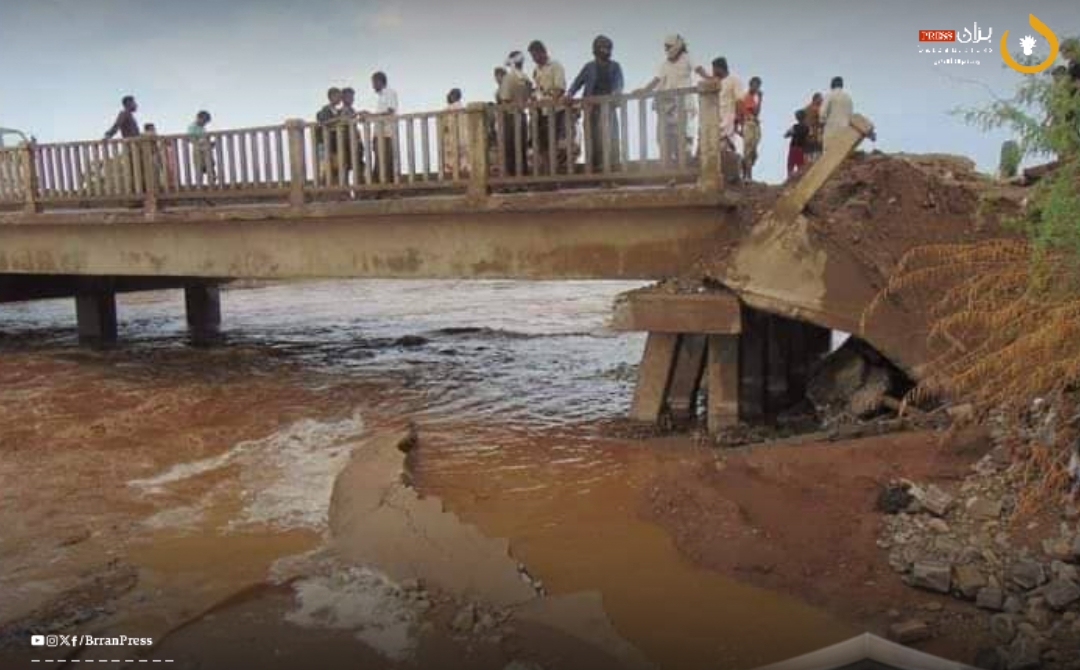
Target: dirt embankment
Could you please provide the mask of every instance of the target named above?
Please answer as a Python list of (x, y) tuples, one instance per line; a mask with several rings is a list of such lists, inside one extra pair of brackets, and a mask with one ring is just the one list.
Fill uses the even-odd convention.
[(933, 433), (908, 433), (853, 441), (733, 450), (711, 462), (672, 461), (659, 470), (642, 505), (642, 515), (666, 528), (680, 549), (692, 562), (751, 584), (793, 595), (857, 625), (884, 636), (901, 612), (933, 610), (942, 621), (937, 637), (921, 648), (968, 663), (976, 651), (971, 629), (983, 633), (977, 619), (951, 598), (911, 590), (890, 569), (887, 552), (877, 545), (883, 521), (874, 504), (883, 486), (900, 476), (928, 481), (956, 481), (989, 446), (984, 437), (943, 446)]

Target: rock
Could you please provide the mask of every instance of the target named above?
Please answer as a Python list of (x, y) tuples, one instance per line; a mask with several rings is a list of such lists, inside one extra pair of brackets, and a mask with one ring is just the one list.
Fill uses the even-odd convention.
[(963, 552), (964, 547), (960, 542), (953, 538), (948, 536), (936, 536), (932, 542), (932, 546), (935, 552), (951, 557), (957, 557)]
[(912, 487), (909, 483), (901, 482), (891, 483), (880, 491), (875, 508), (884, 513), (891, 514), (898, 514), (904, 511), (915, 501), (915, 497), (911, 492)]
[(1059, 579), (1077, 583), (1080, 583), (1080, 570), (1077, 566), (1068, 564), (1060, 561), (1056, 561), (1051, 564), (1051, 574), (1055, 579)]
[(971, 599), (975, 599), (978, 594), (987, 584), (986, 578), (978, 568), (973, 565), (960, 565), (953, 568), (953, 586), (964, 598)]
[(940, 602), (932, 601), (923, 605), (922, 608), (925, 611), (934, 613), (941, 612), (944, 608)]
[(881, 409), (884, 399), (892, 387), (892, 382), (889, 370), (883, 367), (874, 366), (869, 368), (862, 386), (851, 395), (848, 404), (848, 410), (852, 415), (862, 418), (870, 417)]
[(826, 416), (833, 413), (836, 407), (846, 407), (850, 398), (863, 384), (868, 373), (869, 366), (865, 352), (866, 345), (853, 337), (848, 339), (844, 344), (825, 358), (807, 385), (806, 396), (820, 415)]
[(888, 618), (895, 620), (901, 618), (901, 611), (894, 609), (890, 609), (887, 613)]
[(1008, 614), (996, 614), (991, 617), (989, 623), (990, 634), (999, 642), (1003, 644), (1008, 644), (1012, 642), (1016, 635), (1016, 624), (1012, 616)]
[(913, 570), (913, 586), (940, 593), (949, 593), (951, 586), (951, 570), (949, 565), (945, 564), (927, 561), (923, 561), (914, 563)]
[(1071, 611), (1066, 613), (1062, 616), (1062, 620), (1067, 623), (1072, 623), (1080, 619), (1080, 614)]
[(976, 597), (976, 604), (978, 608), (994, 611), (1003, 611), (1005, 597), (1004, 593), (1000, 588), (990, 587), (986, 587), (979, 590)]
[(1072, 604), (1080, 599), (1080, 586), (1071, 581), (1061, 579), (1057, 579), (1049, 584), (1044, 592), (1044, 596), (1048, 605), (1053, 609), (1057, 611), (1062, 611)]
[(1073, 548), (1068, 538), (1056, 538), (1043, 540), (1042, 545), (1044, 553), (1053, 560), (1060, 561), (1066, 561), (1071, 559), (1073, 555)]
[(1071, 559), (1077, 562), (1080, 562), (1080, 534), (1075, 539), (1073, 544), (1072, 551), (1073, 555)]
[(950, 530), (948, 523), (939, 518), (933, 518), (927, 523), (927, 527), (932, 531), (941, 534), (947, 534)]
[(414, 593), (423, 590), (423, 582), (419, 579), (407, 579), (402, 581), (400, 585), (402, 591), (408, 593)]
[(1021, 635), (1014, 640), (1009, 649), (1007, 657), (1007, 670), (1038, 670), (1041, 666), (1041, 651), (1039, 643), (1032, 637)]
[(1051, 614), (1044, 601), (1040, 598), (1033, 598), (1029, 603), (1025, 613), (1025, 617), (1029, 623), (1039, 630), (1045, 630), (1050, 626), (1052, 618)]
[(1047, 580), (1044, 568), (1040, 563), (1030, 560), (1020, 560), (1012, 565), (1009, 570), (1009, 577), (1012, 582), (1021, 588), (1027, 590), (1031, 590), (1040, 586)]
[(894, 624), (890, 627), (889, 631), (890, 638), (902, 644), (908, 644), (924, 640), (930, 637), (930, 630), (926, 623), (917, 619), (914, 619), (900, 623)]
[(909, 562), (901, 549), (890, 552), (888, 560), (891, 568), (896, 572), (900, 574), (906, 574), (911, 568), (911, 563)]
[(1009, 614), (1017, 614), (1021, 612), (1025, 609), (1025, 604), (1022, 598), (1018, 596), (1011, 595), (1007, 597), (1003, 606), (1003, 611)]
[(451, 629), (459, 633), (467, 633), (472, 631), (476, 621), (476, 607), (472, 603), (462, 608), (454, 617), (451, 623)]
[(966, 510), (969, 515), (978, 520), (996, 520), (1000, 518), (1003, 508), (1002, 502), (999, 500), (976, 496), (967, 501)]
[(954, 498), (950, 495), (934, 485), (931, 485), (924, 490), (920, 490), (922, 496), (917, 496), (921, 505), (932, 514), (939, 517), (945, 516), (954, 503)]

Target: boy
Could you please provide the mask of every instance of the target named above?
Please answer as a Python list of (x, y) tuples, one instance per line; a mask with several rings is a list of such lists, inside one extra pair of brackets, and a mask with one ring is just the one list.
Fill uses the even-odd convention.
[(205, 176), (211, 184), (216, 183), (216, 175), (213, 154), (213, 143), (207, 136), (206, 126), (211, 122), (211, 114), (207, 111), (203, 110), (198, 112), (194, 122), (188, 126), (187, 135), (194, 148), (193, 157), (197, 183), (201, 185)]
[(805, 122), (806, 116), (805, 110), (800, 109), (795, 112), (796, 123), (785, 133), (784, 138), (790, 138), (787, 166), (789, 180), (797, 174), (801, 173), (805, 162), (805, 149), (810, 130)]

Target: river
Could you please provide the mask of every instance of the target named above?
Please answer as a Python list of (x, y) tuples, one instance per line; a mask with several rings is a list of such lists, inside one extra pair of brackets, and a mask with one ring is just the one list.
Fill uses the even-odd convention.
[(510, 282), (322, 281), (223, 290), (224, 341), (209, 349), (188, 346), (178, 290), (120, 296), (120, 346), (103, 352), (80, 349), (75, 341), (73, 300), (0, 306), (0, 501), (0, 624), (57, 609), (57, 594), (86, 592), (86, 573), (115, 580), (124, 599), (95, 615), (114, 617), (113, 626), (168, 631), (264, 579), (277, 560), (319, 548), (325, 541), (331, 489), (359, 439), (412, 422), (419, 426), (421, 446), (413, 463), (415, 487), (491, 537), (507, 537), (515, 560), (523, 561), (552, 594), (599, 591), (613, 628), (660, 668), (755, 667), (838, 641), (855, 631), (803, 603), (699, 569), (682, 556), (661, 528), (641, 519), (637, 509), (653, 468), (669, 459), (707, 458), (708, 450), (682, 441), (665, 449), (633, 443), (612, 430), (628, 407), (644, 336), (611, 332), (605, 326), (614, 296), (638, 285), (613, 282)]

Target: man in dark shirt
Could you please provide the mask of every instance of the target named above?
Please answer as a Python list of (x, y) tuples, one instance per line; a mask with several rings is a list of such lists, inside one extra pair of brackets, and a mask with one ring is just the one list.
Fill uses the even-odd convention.
[(319, 172), (324, 182), (334, 183), (336, 175), (336, 160), (337, 152), (335, 138), (331, 126), (336, 123), (341, 112), (342, 92), (338, 87), (331, 87), (327, 92), (328, 103), (322, 107), (316, 116), (316, 120), (321, 126), (314, 129), (314, 138)]
[(133, 96), (128, 95), (122, 98), (122, 109), (119, 113), (114, 123), (105, 134), (105, 139), (111, 139), (118, 131), (123, 138), (130, 138), (140, 136), (139, 127), (134, 115), (137, 110), (137, 105)]
[[(595, 38), (593, 44), (594, 60), (586, 64), (575, 79), (568, 90), (567, 97), (572, 98), (580, 89), (585, 97), (619, 95), (623, 92), (624, 80), (620, 64), (612, 59), (613, 41), (609, 38), (601, 34)], [(600, 105), (594, 105), (589, 110), (590, 147), (588, 147), (591, 163), (594, 169), (600, 169), (603, 165), (603, 125)], [(608, 131), (609, 148), (611, 155), (610, 164), (617, 165), (620, 154), (618, 117), (615, 105), (610, 105)]]
[(795, 111), (796, 122), (785, 134), (784, 138), (790, 138), (787, 166), (789, 180), (802, 171), (805, 163), (805, 150), (810, 134), (810, 129), (806, 122), (806, 112), (803, 108)]

